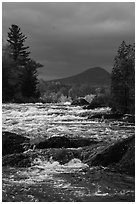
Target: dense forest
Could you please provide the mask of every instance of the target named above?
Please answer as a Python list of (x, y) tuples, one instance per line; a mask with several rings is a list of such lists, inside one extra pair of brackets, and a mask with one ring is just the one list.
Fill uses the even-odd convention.
[(119, 48), (116, 56), (114, 60), (114, 64), (112, 72), (111, 92), (112, 97), (115, 108), (125, 113), (132, 112), (130, 113), (134, 113), (135, 109), (135, 45), (128, 45), (123, 41)]
[(85, 84), (76, 85), (72, 84), (72, 85), (59, 82), (56, 81), (48, 82), (38, 79), (38, 69), (44, 66), (30, 58), (30, 54), (29, 47), (25, 45), (25, 41), (27, 37), (23, 34), (18, 26), (13, 24), (9, 29), (7, 43), (3, 43), (2, 52), (2, 102), (19, 102), (17, 103), (25, 102), (61, 102), (70, 101), (74, 100), (79, 97), (84, 97), (90, 102), (96, 95), (96, 100), (101, 103), (103, 98), (105, 98), (106, 105), (109, 105), (115, 111), (126, 113), (134, 113), (135, 105), (135, 45), (128, 45), (123, 41), (119, 47), (115, 58), (113, 67), (111, 75), (111, 86), (92, 86)]
[(34, 60), (30, 58), (30, 52), (28, 51), (29, 47), (24, 45), (25, 41), (27, 37), (22, 33), (20, 28), (16, 25), (12, 25), (9, 29), (7, 43), (3, 45), (2, 54), (2, 98), (3, 102), (10, 102), (8, 101), (17, 102), (26, 101), (26, 102), (30, 100), (30, 98), (39, 99), (37, 98), (41, 95), (40, 94), (37, 88), (38, 81), (37, 76), (37, 69), (41, 67), (42, 67), (42, 65)]

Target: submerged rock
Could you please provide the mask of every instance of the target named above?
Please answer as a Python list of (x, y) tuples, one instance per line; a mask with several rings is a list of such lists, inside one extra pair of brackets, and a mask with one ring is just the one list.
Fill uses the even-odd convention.
[(135, 123), (135, 115), (127, 114), (125, 114), (122, 119), (124, 122), (133, 123)]
[(75, 100), (70, 104), (72, 105), (76, 105), (81, 106), (88, 105), (90, 103), (88, 102), (83, 98), (79, 98)]
[(2, 132), (2, 154), (3, 156), (9, 154), (17, 153), (21, 153), (25, 151), (30, 145), (29, 144), (29, 138), (19, 135), (15, 134), (16, 133), (6, 132)]
[(126, 114), (120, 113), (116, 113), (110, 112), (108, 113), (95, 113), (94, 115), (90, 115), (89, 114), (88, 119), (97, 119), (95, 118), (100, 119), (109, 119), (118, 120), (129, 123), (135, 123), (135, 115)]
[(55, 148), (51, 149), (47, 149), (44, 153), (45, 156), (46, 154), (46, 159), (50, 161), (53, 160), (53, 161), (57, 161), (61, 164), (65, 164), (69, 162), (70, 161), (75, 158), (79, 159), (81, 154), (81, 150), (79, 149), (75, 149), (59, 148), (57, 149)]
[(120, 113), (96, 113), (96, 114), (89, 116), (88, 119), (92, 119), (96, 118), (101, 119), (113, 119), (117, 120), (118, 119), (122, 119), (122, 118), (124, 115)]
[(88, 146), (92, 144), (98, 143), (98, 141), (92, 140), (85, 138), (69, 138), (65, 136), (60, 136), (56, 137), (52, 137), (43, 141), (38, 144), (36, 144), (36, 148), (40, 149), (49, 148), (76, 148), (86, 146)]

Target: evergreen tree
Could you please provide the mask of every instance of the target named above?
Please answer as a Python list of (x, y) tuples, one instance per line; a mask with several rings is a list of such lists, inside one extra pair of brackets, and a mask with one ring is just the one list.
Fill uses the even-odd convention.
[(27, 38), (26, 36), (22, 34), (21, 29), (16, 25), (14, 24), (9, 28), (10, 32), (8, 32), (8, 37), (7, 41), (9, 42), (11, 50), (11, 53), (10, 54), (13, 59), (19, 64), (17, 65), (25, 65), (29, 60), (29, 56), (30, 52), (27, 52), (27, 50), (29, 47), (24, 46), (24, 43)]
[(37, 76), (37, 69), (41, 67), (42, 67), (42, 65), (38, 63), (33, 60), (30, 60), (26, 65), (23, 70), (23, 74), (22, 87), (22, 93), (24, 97), (36, 97), (36, 99), (39, 95), (37, 88), (38, 81)]
[(5, 46), (3, 46), (3, 51), (2, 55), (3, 59), (2, 64), (2, 79), (3, 101), (9, 101), (14, 100), (15, 102), (18, 101), (22, 102), (23, 101), (29, 101), (29, 97), (31, 97), (35, 98), (39, 97), (39, 93), (37, 89), (38, 80), (37, 77), (37, 69), (41, 67), (42, 67), (42, 65), (29, 58), (29, 53), (31, 53), (26, 50), (30, 47), (26, 47), (25, 48), (24, 43), (27, 37), (21, 33), (20, 28), (16, 25), (12, 25), (8, 34), (8, 38), (7, 40), (9, 44)]
[(10, 88), (9, 80), (10, 76), (10, 67), (12, 63), (12, 60), (10, 59), (8, 54), (9, 48), (7, 45), (3, 45), (2, 48), (2, 101), (6, 101), (11, 97), (12, 93), (12, 92), (8, 90), (12, 90)]
[(117, 55), (114, 60), (114, 66), (112, 72), (112, 78), (111, 89), (114, 105), (116, 109), (124, 113), (134, 112), (134, 108), (135, 100), (134, 102), (135, 83), (135, 47), (131, 45), (125, 45), (127, 44), (123, 41), (121, 45), (118, 50)]
[(14, 98), (14, 94), (17, 92), (18, 86), (17, 87), (18, 81), (18, 75), (16, 63), (14, 61), (10, 56), (10, 49), (9, 45), (5, 44), (3, 44), (2, 49), (2, 101), (8, 101)]

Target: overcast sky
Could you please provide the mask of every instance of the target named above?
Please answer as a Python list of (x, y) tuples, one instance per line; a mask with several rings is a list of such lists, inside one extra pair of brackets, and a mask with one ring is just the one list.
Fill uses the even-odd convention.
[(30, 2), (32, 3), (23, 2), (17, 3), (19, 2), (12, 3), (4, 2), (2, 8), (2, 18), (3, 22), (2, 27), (3, 38), (7, 39), (7, 33), (11, 24), (16, 24), (20, 27), (22, 32), (27, 36), (26, 45), (30, 46), (31, 57), (45, 66), (39, 70), (39, 77), (43, 77), (45, 79), (61, 78), (79, 73), (89, 68), (99, 66), (106, 69), (107, 71), (111, 72), (113, 64), (113, 60), (116, 54), (118, 47), (124, 39), (129, 45), (135, 42), (135, 6), (133, 2), (129, 3), (122, 2), (106, 3), (93, 2), (83, 3), (85, 2), (75, 3), (68, 2), (60, 3), (48, 2), (42, 3)]

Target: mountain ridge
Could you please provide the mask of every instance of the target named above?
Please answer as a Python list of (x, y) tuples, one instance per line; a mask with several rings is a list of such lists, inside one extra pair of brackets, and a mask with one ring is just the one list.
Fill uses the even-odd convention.
[(111, 80), (111, 76), (109, 72), (107, 72), (104, 68), (98, 67), (92, 67), (94, 68), (90, 68), (78, 74), (71, 76), (59, 79), (49, 80), (55, 82), (60, 82), (66, 84), (82, 84), (99, 85), (110, 85)]

